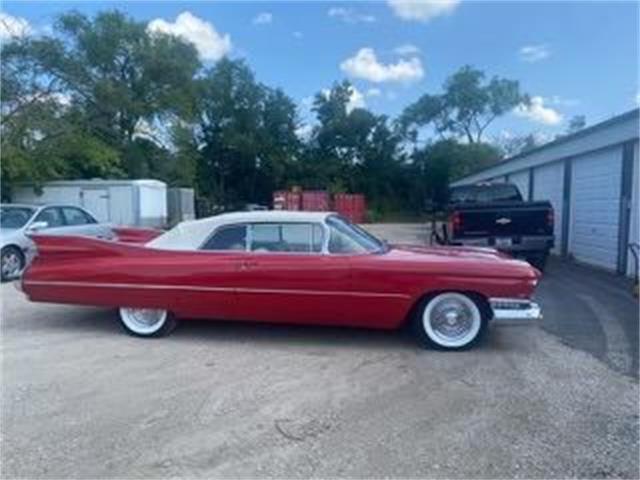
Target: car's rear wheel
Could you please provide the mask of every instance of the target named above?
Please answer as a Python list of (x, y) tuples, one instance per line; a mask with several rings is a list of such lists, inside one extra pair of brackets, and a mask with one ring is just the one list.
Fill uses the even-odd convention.
[(417, 312), (414, 322), (416, 333), (423, 344), (443, 350), (460, 350), (468, 348), (478, 343), (486, 333), (488, 319), (483, 313), (483, 309), (478, 300), (466, 294), (455, 292), (444, 292), (425, 299)]
[(24, 255), (20, 249), (14, 246), (7, 246), (2, 249), (0, 255), (0, 264), (1, 278), (2, 282), (11, 280), (18, 277), (20, 273), (23, 269), (25, 264), (25, 259)]
[(120, 307), (119, 314), (122, 325), (129, 334), (141, 337), (157, 337), (166, 335), (172, 331), (176, 325), (176, 321), (172, 314), (166, 310), (160, 309), (136, 308)]

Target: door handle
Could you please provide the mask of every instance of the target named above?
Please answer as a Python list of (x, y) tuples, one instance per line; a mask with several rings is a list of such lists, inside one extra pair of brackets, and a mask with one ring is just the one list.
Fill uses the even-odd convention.
[(254, 260), (242, 260), (240, 264), (240, 269), (243, 270), (247, 270), (258, 266), (258, 262)]

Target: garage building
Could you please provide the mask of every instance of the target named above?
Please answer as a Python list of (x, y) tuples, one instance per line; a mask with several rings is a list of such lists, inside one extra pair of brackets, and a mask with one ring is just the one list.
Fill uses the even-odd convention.
[(629, 112), (563, 137), (530, 151), (514, 156), (488, 168), (455, 182), (453, 186), (472, 184), (487, 181), (496, 182), (509, 181), (519, 187), (526, 200), (549, 200), (554, 207), (556, 246), (553, 253), (571, 257), (584, 263), (629, 275), (634, 273), (634, 258), (627, 245), (639, 242), (639, 225), (638, 192), (640, 109), (635, 109)]

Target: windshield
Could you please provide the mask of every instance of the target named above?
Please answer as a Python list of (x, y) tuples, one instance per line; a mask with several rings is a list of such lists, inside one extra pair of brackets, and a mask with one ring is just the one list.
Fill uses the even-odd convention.
[(330, 228), (329, 253), (378, 253), (386, 251), (386, 247), (384, 243), (359, 226), (353, 224), (341, 217), (333, 215), (327, 218), (327, 223)]
[(521, 201), (522, 198), (516, 186), (511, 184), (492, 184), (488, 185), (478, 185), (457, 187), (450, 189), (450, 203), (487, 203), (505, 201)]
[(23, 227), (27, 223), (34, 213), (35, 209), (27, 207), (2, 206), (0, 209), (0, 226), (4, 229), (15, 229)]

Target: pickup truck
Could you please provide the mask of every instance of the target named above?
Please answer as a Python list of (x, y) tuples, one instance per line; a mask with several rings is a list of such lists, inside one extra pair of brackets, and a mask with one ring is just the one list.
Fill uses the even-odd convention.
[(440, 238), (441, 242), (453, 245), (461, 245), (490, 247), (525, 259), (539, 270), (543, 270), (550, 250), (554, 245), (554, 212), (550, 201), (525, 202), (516, 185), (508, 183), (484, 183), (475, 185), (452, 187), (449, 192), (449, 203), (448, 207), (449, 221)]

